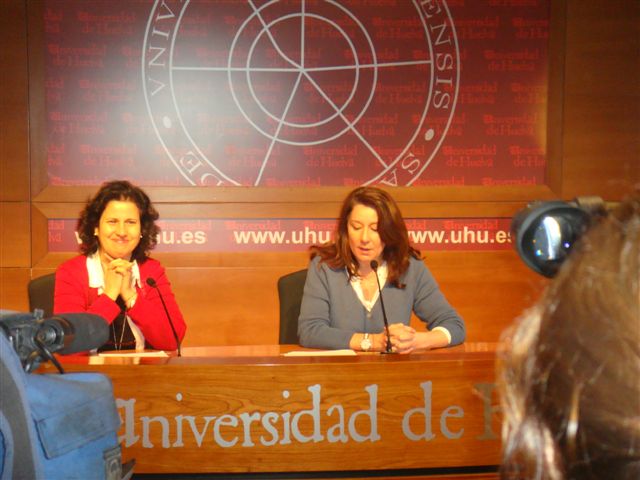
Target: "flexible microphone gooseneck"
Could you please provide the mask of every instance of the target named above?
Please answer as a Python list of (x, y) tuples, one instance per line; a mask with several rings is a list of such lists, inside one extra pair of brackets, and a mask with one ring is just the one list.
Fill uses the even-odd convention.
[(158, 287), (157, 283), (153, 277), (149, 277), (146, 279), (146, 283), (153, 288), (157, 290), (159, 296), (165, 312), (175, 340), (177, 347), (177, 356), (180, 357), (181, 355), (181, 344), (178, 338), (178, 336), (162, 295), (160, 290)]
[(384, 324), (387, 340), (385, 353), (392, 353), (392, 347), (390, 337), (387, 317), (385, 308), (383, 298), (381, 287), (377, 273), (378, 263), (375, 259), (370, 262), (370, 266), (375, 274), (376, 279), (379, 292), (380, 300), (382, 309)]

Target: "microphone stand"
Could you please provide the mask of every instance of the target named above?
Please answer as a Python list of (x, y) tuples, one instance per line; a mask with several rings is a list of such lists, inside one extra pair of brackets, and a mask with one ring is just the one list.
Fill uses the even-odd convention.
[(381, 287), (377, 273), (378, 263), (376, 260), (372, 260), (370, 265), (375, 274), (377, 284), (379, 292), (385, 330), (386, 336), (386, 347), (385, 351), (381, 352), (386, 354), (393, 353), (390, 338), (388, 323)]
[(166, 315), (174, 337), (177, 347), (177, 356), (181, 358), (181, 345), (176, 331), (169, 313), (162, 295), (155, 279), (148, 277), (146, 283), (156, 290), (159, 296)]

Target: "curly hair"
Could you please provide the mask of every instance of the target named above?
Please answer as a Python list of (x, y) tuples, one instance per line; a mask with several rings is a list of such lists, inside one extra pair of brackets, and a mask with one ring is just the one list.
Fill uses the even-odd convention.
[(125, 180), (115, 180), (104, 183), (93, 197), (88, 200), (77, 222), (77, 229), (81, 242), (80, 249), (82, 254), (87, 255), (93, 254), (98, 250), (99, 244), (98, 238), (94, 235), (95, 229), (99, 226), (100, 219), (109, 202), (114, 200), (125, 201), (131, 201), (136, 204), (140, 213), (141, 231), (142, 238), (132, 253), (132, 259), (142, 263), (148, 257), (149, 252), (157, 245), (157, 236), (161, 229), (154, 223), (159, 217), (148, 196), (142, 189)]
[(358, 263), (349, 246), (348, 227), (349, 217), (354, 207), (359, 204), (372, 208), (376, 211), (378, 218), (378, 232), (384, 245), (382, 256), (387, 263), (389, 283), (399, 288), (404, 288), (399, 279), (408, 270), (410, 257), (420, 258), (420, 252), (410, 245), (407, 229), (399, 208), (389, 193), (379, 188), (367, 186), (357, 188), (350, 192), (343, 202), (337, 223), (333, 242), (322, 245), (314, 245), (310, 247), (310, 255), (312, 259), (316, 256), (320, 256), (321, 260), (334, 269), (346, 267), (350, 278), (358, 273)]
[(504, 417), (502, 430), (503, 446), (502, 479), (547, 479), (551, 480), (593, 478), (640, 479), (640, 194), (636, 193), (608, 215), (596, 222), (577, 243), (566, 261), (537, 304), (519, 318), (514, 326), (503, 334), (503, 348), (499, 356), (499, 386)]

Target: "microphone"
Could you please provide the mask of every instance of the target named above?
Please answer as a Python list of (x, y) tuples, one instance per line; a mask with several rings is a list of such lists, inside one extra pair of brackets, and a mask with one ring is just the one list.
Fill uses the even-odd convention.
[(24, 370), (28, 373), (36, 369), (42, 359), (51, 360), (58, 368), (60, 372), (65, 373), (51, 353), (71, 354), (100, 348), (109, 339), (109, 326), (101, 316), (87, 313), (72, 313), (58, 314), (53, 317), (42, 319), (42, 310), (36, 309), (33, 314), (29, 313), (14, 313), (6, 315), (0, 315), (0, 330), (7, 338), (18, 355)]
[(149, 277), (146, 279), (146, 283), (153, 288), (157, 290), (159, 296), (167, 318), (173, 334), (177, 347), (177, 356), (180, 357), (181, 355), (181, 344), (174, 326), (173, 322), (171, 318), (160, 290), (154, 278)]
[(370, 262), (370, 266), (375, 274), (376, 279), (379, 292), (380, 299), (383, 316), (385, 330), (387, 339), (386, 350), (384, 353), (392, 353), (392, 347), (390, 337), (387, 317), (385, 308), (383, 298), (381, 287), (377, 273), (378, 263), (375, 259)]

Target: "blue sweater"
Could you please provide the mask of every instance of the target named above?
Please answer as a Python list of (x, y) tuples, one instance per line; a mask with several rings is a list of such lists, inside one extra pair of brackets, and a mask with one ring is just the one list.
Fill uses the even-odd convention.
[[(349, 348), (349, 341), (354, 333), (381, 333), (384, 329), (384, 322), (379, 297), (369, 315), (350, 283), (345, 269), (332, 269), (317, 256), (309, 264), (298, 324), (298, 333), (301, 345), (306, 347), (330, 349), (342, 349)], [(465, 328), (463, 320), (450, 305), (440, 290), (433, 276), (421, 260), (411, 258), (409, 267), (399, 281), (407, 286), (402, 290), (385, 283), (382, 293), (389, 324), (400, 323), (409, 325), (412, 311), (431, 329), (440, 326), (446, 328), (451, 335), (451, 345), (461, 344), (465, 338)]]

